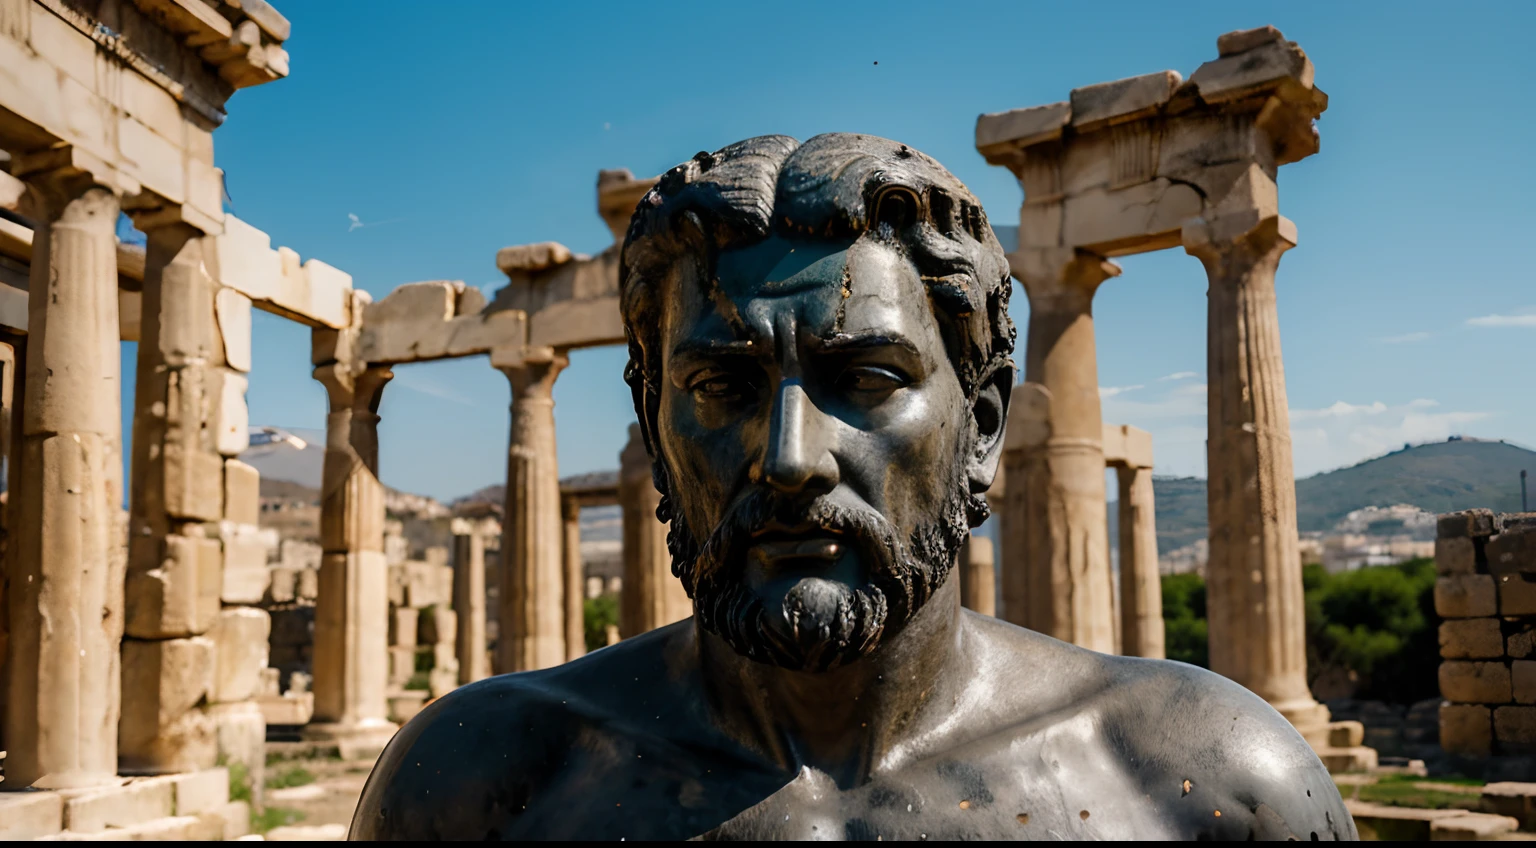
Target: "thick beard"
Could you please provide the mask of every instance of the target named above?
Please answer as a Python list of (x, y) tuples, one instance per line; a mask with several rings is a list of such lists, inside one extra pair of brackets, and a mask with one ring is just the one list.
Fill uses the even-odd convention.
[[(667, 541), (673, 560), (672, 569), (693, 601), (696, 622), (747, 658), (788, 669), (823, 672), (849, 664), (876, 651), (884, 639), (900, 631), (945, 581), (969, 532), (967, 517), (968, 494), (961, 486), (951, 485), (938, 522), (917, 527), (907, 540), (900, 539), (888, 521), (873, 511), (845, 508), (818, 500), (809, 504), (795, 503), (763, 490), (754, 490), (735, 504), (701, 547), (681, 514), (673, 514)], [(745, 584), (743, 570), (753, 531), (772, 520), (791, 526), (807, 522), (846, 534), (869, 570), (869, 583), (857, 587), (815, 578), (803, 579), (787, 594), (779, 610), (771, 611), (759, 596)]]

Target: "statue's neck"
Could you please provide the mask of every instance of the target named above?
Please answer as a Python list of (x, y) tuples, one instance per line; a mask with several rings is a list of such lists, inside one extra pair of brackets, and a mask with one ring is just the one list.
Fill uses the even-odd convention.
[(968, 677), (964, 661), (962, 623), (957, 580), (949, 578), (898, 634), (889, 635), (875, 653), (847, 666), (823, 673), (793, 671), (743, 658), (715, 635), (700, 630), (697, 635), (702, 676), (710, 692), (710, 705), (722, 729), (793, 774), (805, 765), (825, 772), (844, 788), (864, 782), (869, 774), (901, 756), (903, 743), (915, 739), (949, 713)]

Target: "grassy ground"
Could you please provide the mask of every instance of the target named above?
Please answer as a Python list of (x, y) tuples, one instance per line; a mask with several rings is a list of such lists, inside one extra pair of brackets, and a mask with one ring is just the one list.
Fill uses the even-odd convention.
[(1340, 783), (1341, 793), (1347, 798), (1392, 806), (1425, 809), (1456, 809), (1479, 810), (1480, 804), (1482, 781), (1456, 777), (1438, 777), (1431, 779), (1408, 775), (1383, 775), (1372, 783)]
[[(274, 827), (292, 824), (316, 825), (335, 824), (348, 825), (373, 762), (344, 762), (335, 750), (319, 746), (285, 743), (269, 743), (265, 784), (268, 807), (260, 819), (253, 818), (253, 829), (263, 834)], [(289, 792), (301, 787), (313, 787), (322, 791)]]
[(316, 776), (301, 765), (294, 765), (287, 768), (275, 771), (268, 776), (265, 781), (265, 786), (270, 789), (276, 789), (308, 785), (316, 781)]

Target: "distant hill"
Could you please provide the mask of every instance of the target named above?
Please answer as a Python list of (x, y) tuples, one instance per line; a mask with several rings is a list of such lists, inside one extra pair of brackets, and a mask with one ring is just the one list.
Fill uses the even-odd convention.
[(256, 468), (264, 485), (269, 480), (296, 483), (317, 491), (321, 485), (325, 451), (325, 431), (302, 429), (285, 429), (258, 426), (251, 428), (251, 445), (239, 456), (242, 461)]
[(1351, 510), (1370, 505), (1412, 504), (1429, 512), (1438, 513), (1483, 506), (1498, 512), (1515, 512), (1521, 509), (1519, 473), (1523, 468), (1536, 475), (1536, 452), (1500, 441), (1460, 439), (1413, 446), (1350, 467), (1318, 475), (1297, 482), (1298, 523), (1301, 530), (1322, 530), (1330, 528)]
[[(279, 428), (267, 426), (252, 426), (250, 436), (250, 446), (239, 456), (242, 461), (256, 468), (260, 476), (260, 497), (318, 503), (325, 455), (325, 432), (316, 430)], [(409, 514), (427, 518), (447, 514), (447, 509), (432, 498), (403, 492), (386, 486), (386, 507), (393, 515)]]
[[(1482, 506), (1498, 512), (1520, 511), (1519, 471), (1524, 468), (1536, 477), (1536, 452), (1507, 443), (1463, 438), (1412, 446), (1345, 468), (1323, 473), (1297, 481), (1298, 529), (1303, 532), (1329, 530), (1355, 508), (1411, 504), (1434, 514)], [(1195, 478), (1153, 478), (1160, 554), (1197, 541), (1208, 533), (1206, 480)], [(1111, 545), (1114, 541), (1115, 510), (1110, 509)], [(1531, 480), (1532, 496), (1536, 498), (1536, 480)]]

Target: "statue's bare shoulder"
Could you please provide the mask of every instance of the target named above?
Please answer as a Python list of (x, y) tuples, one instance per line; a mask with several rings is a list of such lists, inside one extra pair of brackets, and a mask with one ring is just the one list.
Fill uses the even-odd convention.
[[(1183, 663), (1098, 654), (989, 618), (970, 616), (970, 632), (990, 647), (980, 649), (1001, 688), (1040, 693), (1042, 675), (1063, 682), (1051, 690), (1058, 703), (1039, 701), (1019, 705), (1023, 711), (1008, 733), (1056, 733), (1068, 736), (1090, 724), (1107, 760), (1120, 763), (1151, 803), (1169, 813), (1165, 817), (1184, 837), (1284, 839), (1357, 839), (1356, 829), (1328, 772), (1301, 734), (1264, 700), (1223, 676)], [(1074, 757), (1074, 747), (1056, 744), (1051, 750)]]
[[(726, 775), (750, 775), (755, 770), (696, 713), (699, 702), (690, 670), (680, 670), (675, 658), (686, 647), (692, 623), (684, 622), (641, 635), (555, 668), (493, 677), (459, 688), (431, 704), (396, 734), (371, 775), (351, 826), (352, 839), (473, 839), (574, 838), (635, 817), (665, 826), (667, 835), (700, 833), (719, 823), (719, 809), (734, 813), (762, 791), (750, 777), (728, 782)], [(680, 794), (695, 802), (691, 810), (679, 808)], [(653, 796), (635, 790), (641, 784), (658, 788)], [(608, 796), (624, 794), (623, 810)], [(674, 685), (655, 685), (668, 677)]]

